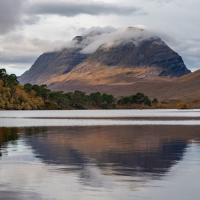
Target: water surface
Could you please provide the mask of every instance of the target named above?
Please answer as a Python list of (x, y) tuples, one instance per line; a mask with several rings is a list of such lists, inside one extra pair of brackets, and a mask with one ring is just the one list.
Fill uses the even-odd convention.
[[(121, 115), (119, 120), (117, 116), (119, 111), (113, 113), (110, 110), (106, 116), (106, 111), (98, 111), (104, 113), (100, 116), (92, 116), (102, 119), (93, 119), (91, 115), (95, 111), (88, 111), (84, 114), (83, 110), (79, 115), (78, 119), (76, 119), (77, 115), (74, 110), (74, 116), (66, 116), (66, 111), (60, 113), (56, 110), (54, 119), (52, 111), (49, 117), (46, 111), (41, 112), (24, 112), (10, 111), (6, 116), (6, 112), (0, 112), (0, 156), (0, 200), (28, 200), (64, 200), (68, 199), (73, 200), (130, 200), (166, 200), (170, 199), (193, 200), (199, 199), (200, 195), (199, 187), (200, 181), (200, 126), (192, 122), (198, 122), (198, 119), (193, 120), (194, 114), (196, 118), (200, 115), (198, 110), (192, 111), (177, 111), (167, 110), (165, 116), (163, 111), (158, 111), (153, 114), (160, 115), (159, 119), (150, 120), (146, 119), (146, 122), (151, 121), (150, 124), (122, 124), (117, 125), (117, 122), (139, 122), (143, 120), (134, 119), (134, 112), (129, 110), (129, 116), (125, 115), (127, 111), (123, 111), (125, 116)], [(162, 120), (168, 115), (174, 115), (178, 115), (176, 120)], [(149, 113), (153, 111), (136, 111), (137, 115), (148, 115), (152, 117)], [(191, 119), (183, 121), (181, 113)], [(158, 121), (163, 122), (173, 122), (173, 125), (158, 123)], [(79, 118), (85, 116), (90, 116), (85, 120)], [(60, 119), (63, 124), (59, 127)], [(131, 117), (130, 119), (121, 119), (122, 118)], [(108, 116), (113, 119), (107, 119)]]

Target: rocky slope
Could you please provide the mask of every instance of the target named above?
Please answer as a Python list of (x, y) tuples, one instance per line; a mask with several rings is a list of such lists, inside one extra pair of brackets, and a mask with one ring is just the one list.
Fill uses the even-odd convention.
[(161, 69), (160, 76), (169, 76), (176, 77), (184, 75), (189, 73), (181, 57), (171, 49), (159, 38), (148, 38), (148, 39), (141, 41), (139, 45), (135, 45), (133, 42), (123, 43), (119, 44), (121, 45), (114, 46), (108, 49), (102, 47), (98, 49), (95, 53), (90, 56), (90, 59), (96, 62), (101, 63), (108, 66), (118, 66), (137, 67), (141, 66), (141, 67), (145, 66), (152, 67), (157, 67)]
[(69, 72), (77, 65), (87, 58), (87, 54), (81, 54), (79, 50), (77, 49), (64, 49), (64, 50), (56, 52), (45, 53), (43, 54), (39, 57), (31, 68), (31, 69), (24, 73), (19, 79), (20, 82), (25, 83), (35, 83), (40, 84), (45, 83), (45, 81), (49, 79), (50, 76), (55, 76), (59, 74), (63, 74)]

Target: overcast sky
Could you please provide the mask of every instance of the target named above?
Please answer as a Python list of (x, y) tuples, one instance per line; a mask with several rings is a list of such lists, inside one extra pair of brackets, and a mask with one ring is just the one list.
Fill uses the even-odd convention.
[(118, 28), (138, 25), (142, 25), (149, 29), (154, 31), (163, 37), (166, 42), (182, 56), (188, 68), (195, 70), (200, 66), (200, 0), (75, 0), (77, 1), (69, 0), (0, 0), (0, 65), (5, 68), (11, 73), (21, 74), (31, 66), (35, 60), (41, 53), (61, 48), (76, 35), (81, 33), (85, 29), (93, 27), (101, 27), (112, 26)]

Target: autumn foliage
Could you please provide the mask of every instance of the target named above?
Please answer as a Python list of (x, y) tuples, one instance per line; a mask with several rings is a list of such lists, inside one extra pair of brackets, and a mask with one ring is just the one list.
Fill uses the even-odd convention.
[(102, 109), (125, 108), (142, 108), (151, 107), (159, 102), (156, 100), (151, 101), (148, 97), (141, 93), (134, 95), (126, 97), (117, 98), (110, 94), (108, 94), (97, 92), (89, 94), (79, 91), (65, 93), (61, 91), (52, 91), (48, 89), (46, 85), (32, 85), (30, 84), (20, 85), (17, 79), (16, 75), (12, 74), (8, 75), (5, 69), (0, 69), (0, 109), (11, 110), (23, 110), (46, 109)]

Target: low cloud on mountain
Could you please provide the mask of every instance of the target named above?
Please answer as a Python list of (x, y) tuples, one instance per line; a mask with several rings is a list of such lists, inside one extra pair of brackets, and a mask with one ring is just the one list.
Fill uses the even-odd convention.
[[(84, 39), (86, 40), (85, 43), (83, 42), (82, 52), (88, 54), (94, 53), (99, 47), (107, 48), (112, 47), (121, 43), (122, 42), (124, 43), (132, 41), (135, 45), (146, 39), (153, 37), (156, 37), (156, 33), (140, 28), (136, 27), (128, 27), (130, 28), (126, 28), (116, 29), (112, 31), (107, 32), (103, 32), (100, 34), (97, 32), (98, 33), (93, 35), (95, 36)], [(93, 31), (94, 33), (96, 32), (94, 31)]]

